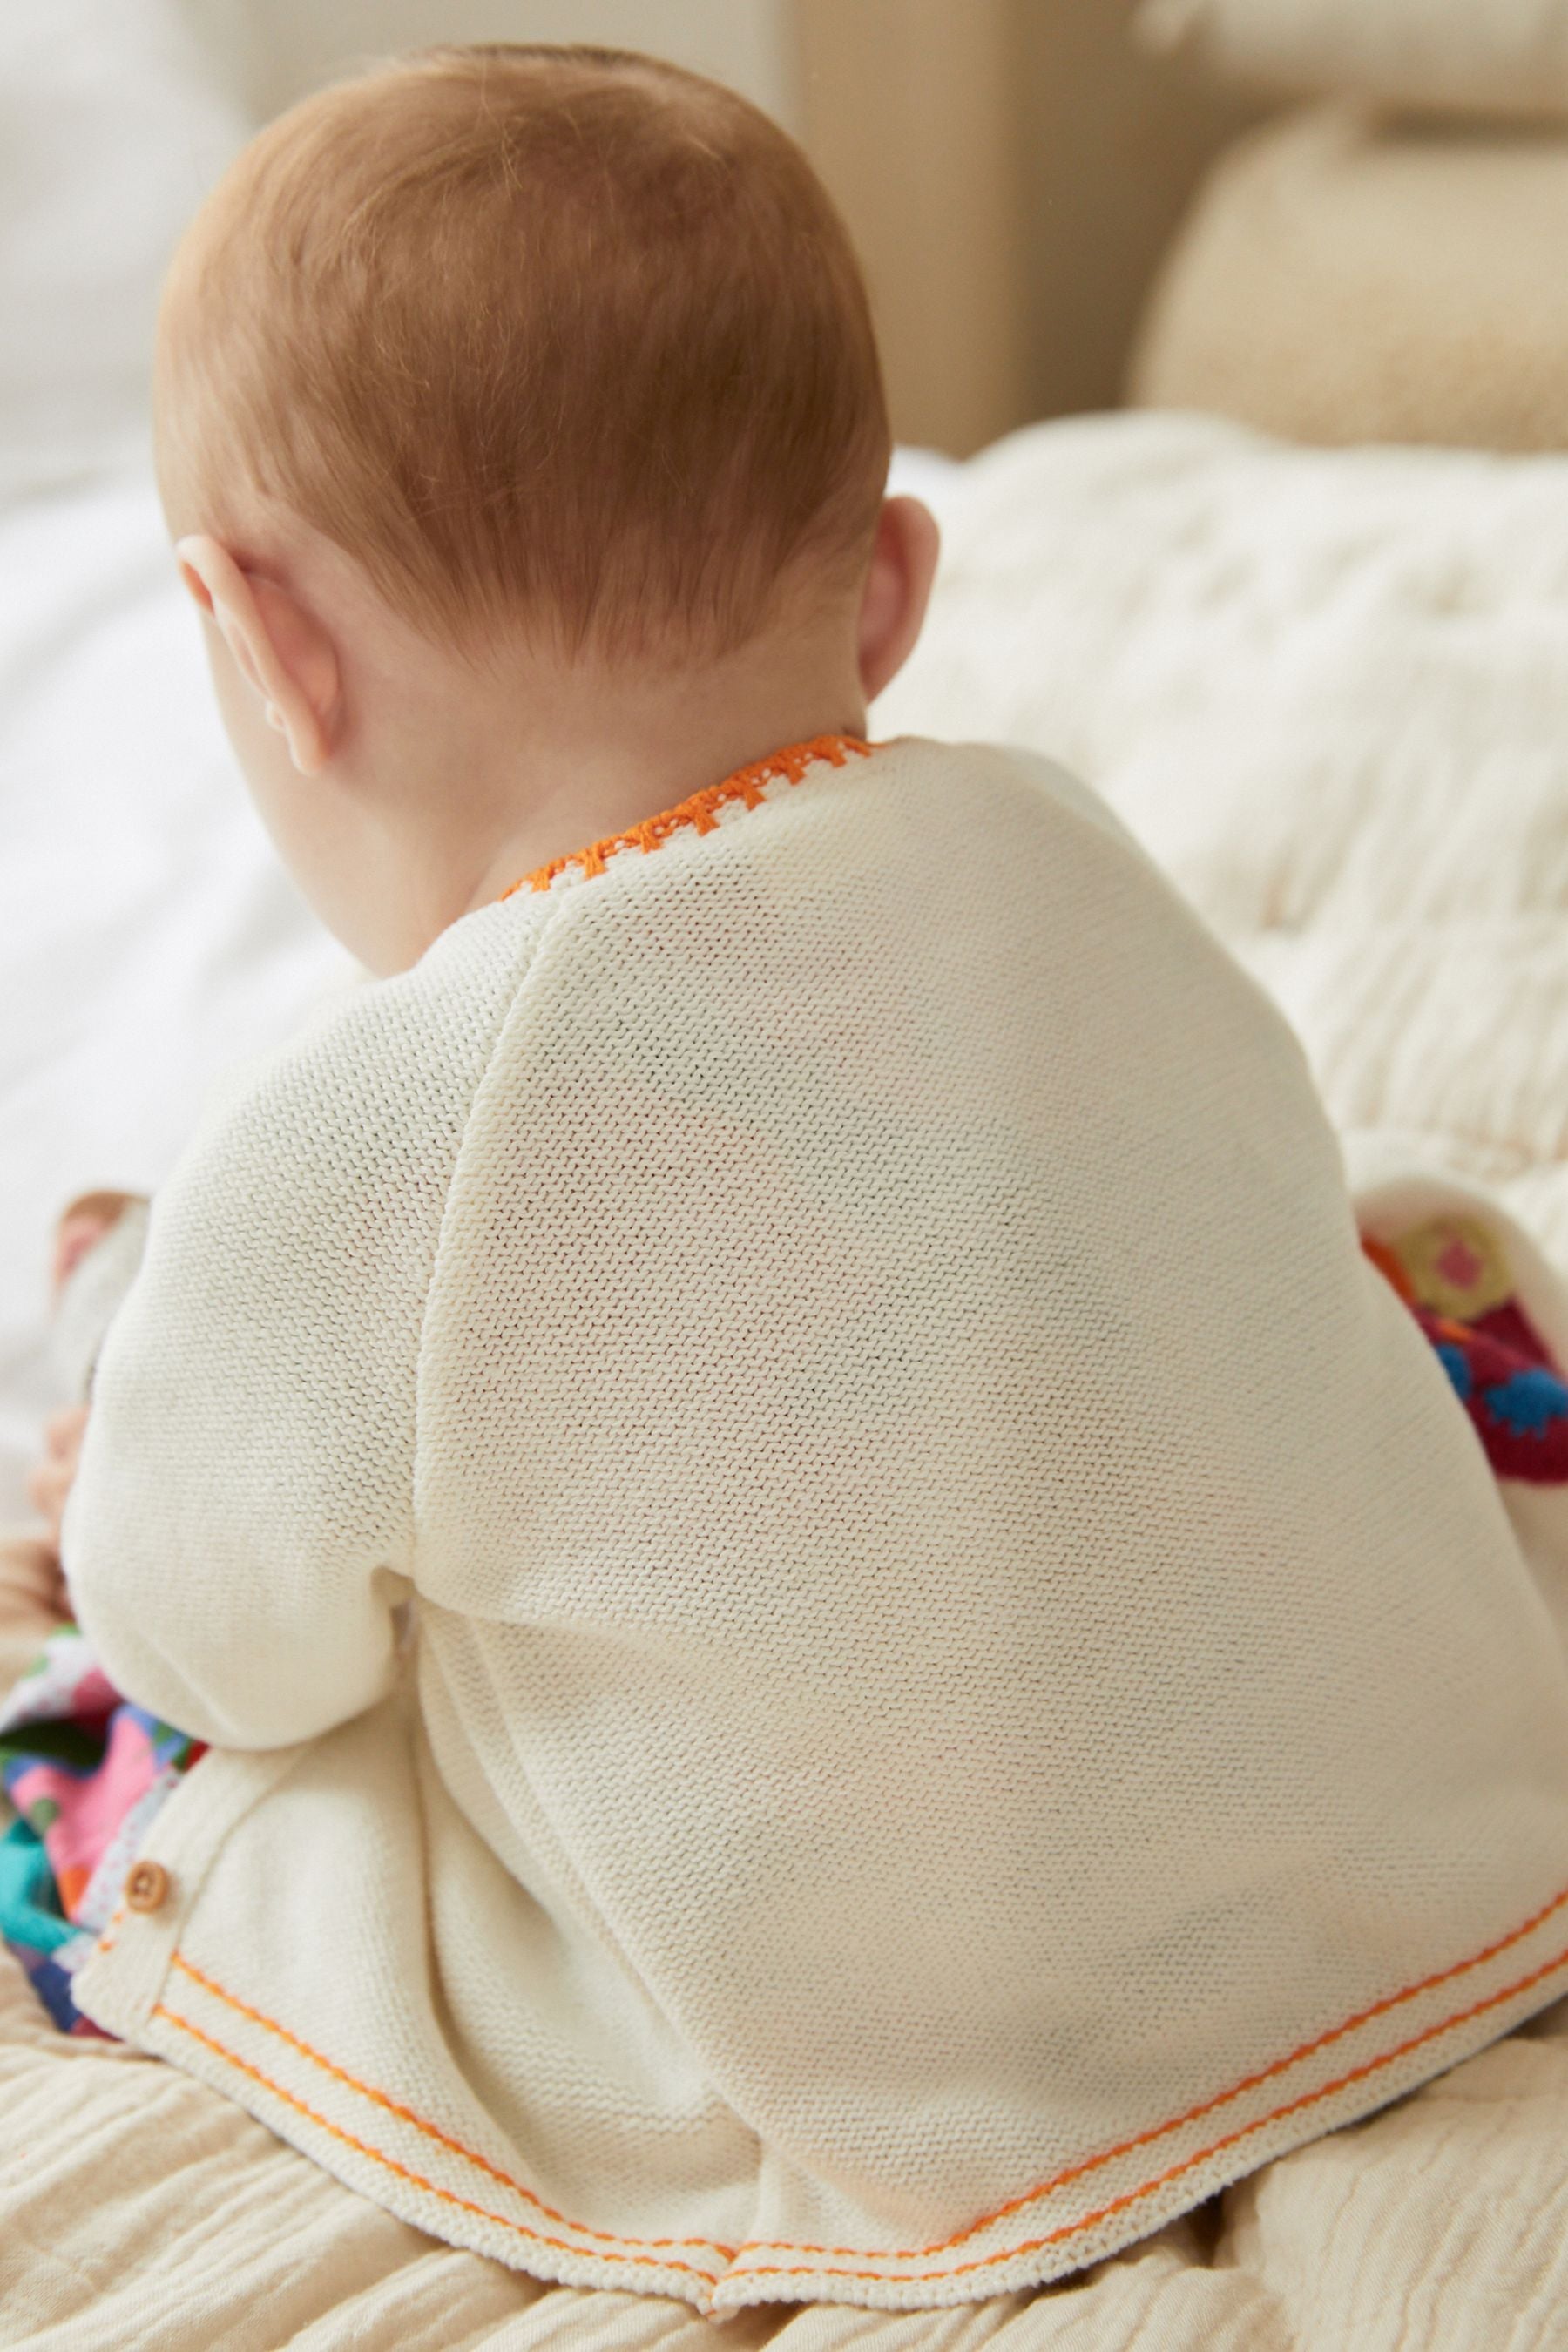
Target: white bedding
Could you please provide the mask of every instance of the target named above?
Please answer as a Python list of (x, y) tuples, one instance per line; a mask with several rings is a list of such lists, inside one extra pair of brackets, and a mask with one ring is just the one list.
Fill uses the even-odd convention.
[(910, 668), (878, 706), (879, 731), (978, 730), (1048, 749), (1095, 782), (1293, 1017), (1342, 1132), (1394, 1137), (1441, 1165), (1495, 1182), (1561, 1263), (1568, 1260), (1568, 460), (1393, 450), (1324, 452), (1289, 448), (1211, 419), (1152, 415), (1084, 420), (1030, 429), (974, 460), (948, 520), (946, 561), (930, 626)]
[(37, 1450), (37, 1416), (52, 1396), (45, 1347), (47, 1258), (52, 1220), (68, 1195), (100, 1185), (144, 1190), (160, 1179), (218, 1069), (281, 1035), (344, 960), (297, 900), (248, 808), (213, 712), (196, 630), (176, 586), (151, 483), (140, 473), (38, 495), (0, 512), (0, 1525), (19, 1516), (23, 1469)]
[(945, 2311), (888, 2315), (847, 2305), (758, 2306), (717, 2323), (670, 2299), (539, 2284), (471, 2253), (439, 2245), (346, 2190), (206, 2086), (117, 2047), (63, 2040), (41, 2023), (18, 1970), (0, 1967), (0, 2307), (7, 2352), (1560, 2352), (1568, 2336), (1568, 2210), (1562, 2120), (1568, 2092), (1568, 2038), (1540, 2028), (1510, 2038), (1401, 2105), (1279, 2162), (1097, 2270), (1056, 2287)]

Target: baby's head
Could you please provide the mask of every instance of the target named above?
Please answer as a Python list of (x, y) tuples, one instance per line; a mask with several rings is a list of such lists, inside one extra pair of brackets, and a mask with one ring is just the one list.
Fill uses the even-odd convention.
[(398, 969), (452, 919), (534, 865), (652, 813), (790, 740), (864, 728), (865, 709), (913, 644), (935, 560), (935, 525), (911, 500), (883, 501), (889, 433), (868, 303), (846, 232), (801, 152), (766, 117), (731, 92), (655, 61), (589, 49), (492, 48), (431, 52), (311, 98), (250, 145), (203, 209), (174, 261), (161, 317), (155, 410), (160, 484), (187, 583), (207, 616), (215, 677), (229, 734), (281, 852), (328, 922), (375, 969)]

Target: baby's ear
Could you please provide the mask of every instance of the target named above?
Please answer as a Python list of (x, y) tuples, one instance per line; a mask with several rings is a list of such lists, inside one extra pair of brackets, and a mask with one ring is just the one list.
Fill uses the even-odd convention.
[(216, 539), (202, 534), (184, 538), (174, 546), (183, 581), (195, 602), (217, 629), (241, 678), (262, 704), (265, 719), (285, 735), (294, 767), (304, 776), (321, 772), (335, 747), (342, 722), (341, 671), (332, 640), (320, 622), (285, 585), (244, 567)]
[(874, 700), (898, 672), (914, 646), (923, 622), (940, 553), (940, 534), (935, 520), (921, 501), (904, 495), (885, 500), (879, 518), (858, 619), (858, 662), (862, 687), (868, 702)]

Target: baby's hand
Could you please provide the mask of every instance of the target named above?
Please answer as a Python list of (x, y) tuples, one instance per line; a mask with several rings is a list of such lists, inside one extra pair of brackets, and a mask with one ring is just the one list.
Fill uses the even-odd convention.
[(12, 1643), (20, 1630), (32, 1641), (41, 1641), (54, 1624), (68, 1621), (69, 1606), (58, 1558), (44, 1540), (27, 1535), (0, 1535), (0, 1643)]
[(85, 1404), (54, 1413), (45, 1424), (45, 1458), (29, 1476), (27, 1490), (29, 1499), (44, 1518), (57, 1559), (59, 1554), (61, 1526), (67, 1500), (76, 1475), (89, 1415)]
[[(46, 1521), (47, 1539), (58, 1563), (64, 1510), (77, 1471), (88, 1418), (88, 1407), (81, 1404), (55, 1412), (45, 1424), (45, 1456), (27, 1481), (28, 1498)], [(65, 1211), (57, 1225), (51, 1267), (52, 1290), (57, 1304), (73, 1273), (100, 1240), (118, 1223), (137, 1196), (123, 1192), (104, 1191), (80, 1196)]]
[(73, 1202), (61, 1217), (57, 1227), (52, 1268), (52, 1287), (57, 1301), (73, 1271), (97, 1242), (116, 1224), (138, 1196), (124, 1192), (103, 1191), (84, 1195)]

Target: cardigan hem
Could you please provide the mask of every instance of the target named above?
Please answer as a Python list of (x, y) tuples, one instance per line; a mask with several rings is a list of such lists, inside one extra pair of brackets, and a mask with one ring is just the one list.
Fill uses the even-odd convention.
[(566, 2220), (516, 2179), (374, 2087), (361, 2083), (176, 1952), (137, 2042), (218, 2089), (345, 2184), (429, 2233), (550, 2282), (683, 2298), (708, 2315), (772, 2301), (839, 2303), (889, 2309), (948, 2307), (1048, 2283), (1098, 2262), (1148, 2235), (1267, 2162), (1375, 2112), (1434, 2079), (1568, 1992), (1568, 1888), (1479, 1953), (1394, 1995), (1173, 2119), (1058, 2170), (1053, 2179), (931, 2246), (905, 2249), (751, 2242), (734, 2249), (701, 2235), (644, 2241)]

